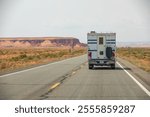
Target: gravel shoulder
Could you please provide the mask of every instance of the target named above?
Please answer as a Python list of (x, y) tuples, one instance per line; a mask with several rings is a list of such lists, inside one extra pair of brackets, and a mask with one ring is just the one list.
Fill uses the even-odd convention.
[(131, 74), (135, 76), (136, 79), (137, 77), (137, 80), (141, 82), (146, 88), (150, 90), (150, 73), (143, 70), (129, 62), (128, 61), (121, 58), (117, 58), (117, 62), (118, 61), (126, 68), (130, 68), (128, 69), (130, 73), (133, 73)]

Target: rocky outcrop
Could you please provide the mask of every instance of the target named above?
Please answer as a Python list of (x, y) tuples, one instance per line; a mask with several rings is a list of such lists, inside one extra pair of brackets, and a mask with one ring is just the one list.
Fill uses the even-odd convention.
[(6, 48), (7, 46), (7, 48), (16, 47), (26, 47), (24, 48), (29, 47), (70, 47), (75, 48), (73, 47), (77, 48), (84, 47), (87, 45), (83, 43), (80, 43), (79, 39), (74, 38), (70, 37), (23, 37), (21, 38), (0, 38), (0, 47)]

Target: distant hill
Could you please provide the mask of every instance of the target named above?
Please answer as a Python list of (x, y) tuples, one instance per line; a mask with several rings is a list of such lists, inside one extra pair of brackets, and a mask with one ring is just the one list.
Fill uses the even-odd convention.
[(150, 42), (117, 42), (117, 47), (150, 47)]
[(34, 47), (63, 47), (68, 48), (66, 47), (71, 48), (69, 47), (75, 48), (86, 47), (86, 44), (80, 42), (79, 39), (71, 37), (18, 37), (16, 38), (0, 38), (0, 47), (3, 48), (10, 48), (17, 47), (21, 48)]

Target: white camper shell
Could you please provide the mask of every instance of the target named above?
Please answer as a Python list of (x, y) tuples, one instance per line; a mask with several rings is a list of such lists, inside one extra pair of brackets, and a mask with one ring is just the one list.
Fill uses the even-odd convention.
[(115, 60), (116, 44), (116, 33), (96, 33), (95, 31), (91, 31), (91, 32), (87, 34), (88, 51), (88, 59), (89, 69), (91, 69), (95, 66), (93, 65), (107, 66), (111, 66), (111, 68), (115, 69)]

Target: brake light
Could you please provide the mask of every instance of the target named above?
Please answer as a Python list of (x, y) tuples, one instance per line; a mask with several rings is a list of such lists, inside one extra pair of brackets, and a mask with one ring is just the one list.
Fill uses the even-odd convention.
[(88, 59), (91, 59), (92, 55), (92, 53), (90, 51), (88, 54)]

